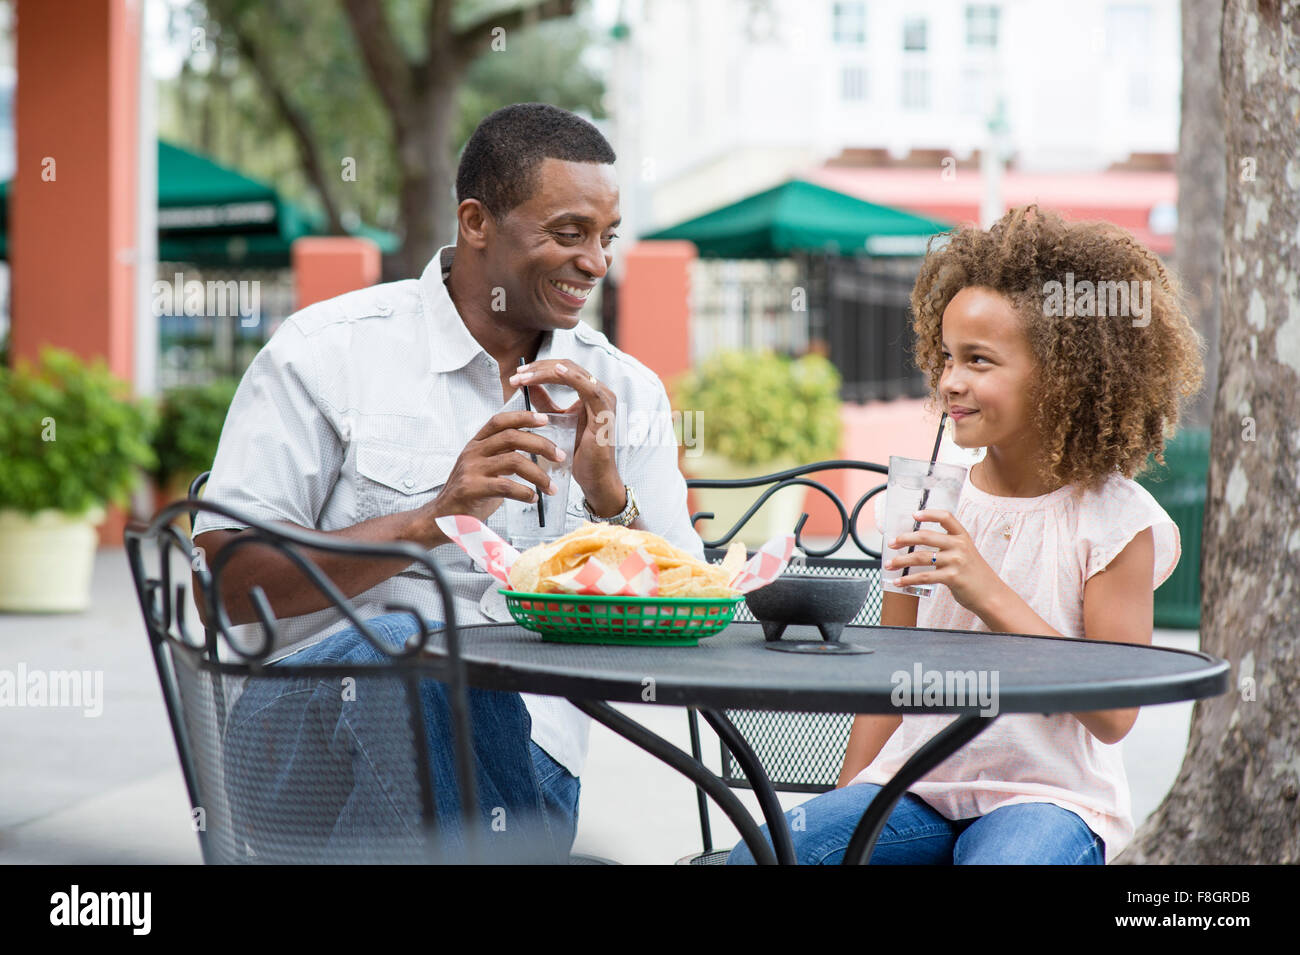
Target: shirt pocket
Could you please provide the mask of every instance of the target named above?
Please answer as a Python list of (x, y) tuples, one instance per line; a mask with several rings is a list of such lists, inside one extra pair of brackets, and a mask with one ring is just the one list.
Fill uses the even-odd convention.
[(417, 509), (437, 497), (447, 480), (460, 454), (460, 449), (411, 450), (411, 446), (372, 439), (365, 439), (357, 442), (357, 507), (359, 521)]

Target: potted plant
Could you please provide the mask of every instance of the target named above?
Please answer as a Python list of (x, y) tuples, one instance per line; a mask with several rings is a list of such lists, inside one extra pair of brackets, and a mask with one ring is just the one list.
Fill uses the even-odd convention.
[(206, 385), (180, 387), (168, 390), (163, 396), (153, 439), (153, 448), (157, 461), (154, 471), (157, 508), (188, 495), (189, 485), (197, 475), (212, 467), (224, 422), (238, 385), (237, 379), (220, 379)]
[(151, 414), (146, 404), (130, 401), (128, 385), (111, 374), (101, 358), (88, 365), (70, 352), (46, 347), (35, 365), (22, 359), (14, 369), (0, 369), (0, 612), (66, 612), (86, 609), (97, 540), (95, 526), (105, 518), (104, 505), (110, 502), (124, 506), (143, 469), (154, 464), (149, 442)]
[[(695, 416), (697, 434), (705, 453), (684, 460), (691, 477), (736, 479), (770, 473), (833, 457), (841, 446), (840, 376), (828, 359), (813, 353), (794, 360), (768, 351), (719, 353), (677, 380), (674, 390), (676, 409)], [(776, 533), (792, 531), (803, 506), (807, 487), (793, 486), (775, 494), (737, 536), (748, 545), (759, 545)], [(716, 536), (734, 525), (765, 489), (761, 487), (746, 490), (694, 489), (697, 510), (714, 512), (715, 518), (706, 527), (706, 536)]]

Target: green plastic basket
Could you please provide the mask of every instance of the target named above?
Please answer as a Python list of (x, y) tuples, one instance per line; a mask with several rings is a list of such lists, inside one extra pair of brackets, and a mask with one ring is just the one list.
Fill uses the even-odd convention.
[(541, 594), (517, 592), (502, 589), (512, 618), (521, 626), (540, 633), (545, 641), (572, 643), (592, 643), (649, 646), (697, 646), (700, 638), (716, 634), (731, 622), (743, 596), (728, 598), (673, 598)]

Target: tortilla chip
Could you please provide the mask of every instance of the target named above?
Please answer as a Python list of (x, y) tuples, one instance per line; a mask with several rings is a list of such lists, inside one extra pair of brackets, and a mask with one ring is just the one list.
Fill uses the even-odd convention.
[(582, 568), (593, 556), (608, 568), (618, 568), (637, 548), (641, 548), (654, 560), (659, 572), (658, 597), (732, 597), (739, 593), (727, 586), (747, 556), (743, 544), (733, 544), (722, 565), (707, 564), (655, 534), (611, 524), (589, 523), (547, 544), (531, 548), (521, 556), (510, 571), (511, 589), (542, 593), (565, 593), (563, 586), (555, 582), (555, 578)]
[(510, 568), (509, 576), (510, 588), (516, 592), (536, 593), (540, 576), (539, 569), (546, 552), (546, 545), (538, 545), (523, 552)]
[(726, 580), (730, 581), (745, 565), (748, 559), (748, 555), (745, 545), (739, 541), (733, 541), (728, 549), (720, 566), (726, 573)]

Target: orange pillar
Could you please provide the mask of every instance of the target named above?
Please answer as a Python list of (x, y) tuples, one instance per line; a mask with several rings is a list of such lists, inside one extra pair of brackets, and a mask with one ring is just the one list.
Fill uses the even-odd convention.
[(377, 245), (369, 239), (348, 237), (304, 237), (294, 241), (290, 248), (295, 290), (295, 308), (300, 309), (343, 293), (370, 286), (379, 282), (381, 275), (381, 253)]
[[(688, 241), (641, 241), (632, 246), (624, 255), (622, 280), (618, 288), (618, 348), (640, 361), (657, 374), (671, 393), (672, 379), (689, 369), (691, 364), (691, 344), (690, 267), (697, 255), (696, 246)], [(693, 513), (696, 509), (693, 494), (688, 494), (688, 509)], [(678, 465), (683, 468), (685, 449), (679, 446)]]
[[(44, 344), (68, 349), (84, 357), (103, 356), (113, 373), (130, 382), (133, 377), (134, 254), (137, 182), (138, 81), (141, 3), (131, 0), (20, 0), (17, 6), (16, 167), (9, 212), (9, 240), (12, 289), (12, 356), (35, 359)], [(100, 545), (121, 546), (125, 515), (115, 507), (100, 530)]]
[(637, 243), (625, 254), (623, 277), (618, 294), (618, 344), (620, 349), (635, 357), (656, 373), (668, 385), (675, 376), (689, 369), (691, 362), (690, 309), (690, 267), (697, 254), (695, 246), (687, 241), (646, 241)]

